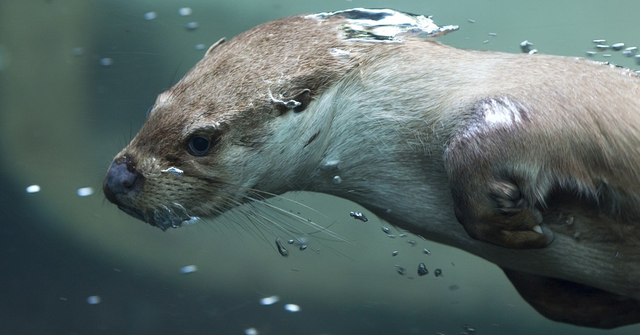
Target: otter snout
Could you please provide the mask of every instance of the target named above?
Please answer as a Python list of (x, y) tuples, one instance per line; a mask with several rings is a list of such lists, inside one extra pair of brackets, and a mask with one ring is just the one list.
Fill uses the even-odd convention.
[(114, 161), (108, 170), (108, 171), (103, 184), (103, 191), (107, 199), (111, 202), (117, 205), (122, 205), (118, 198), (119, 195), (126, 195), (140, 187), (143, 177), (133, 168), (127, 165), (130, 164)]

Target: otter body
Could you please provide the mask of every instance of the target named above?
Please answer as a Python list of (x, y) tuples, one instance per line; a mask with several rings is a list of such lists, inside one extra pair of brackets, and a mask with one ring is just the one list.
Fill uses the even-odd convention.
[[(217, 42), (181, 81), (158, 97), (146, 123), (130, 144), (116, 156), (104, 182), (106, 197), (128, 213), (162, 229), (180, 226), (183, 222), (215, 215), (253, 199), (298, 190), (328, 193), (355, 201), (391, 223), (426, 238), (466, 250), (501, 266), (525, 299), (546, 316), (563, 322), (606, 328), (640, 322), (640, 130), (640, 78), (631, 71), (575, 58), (540, 55), (522, 55), (457, 49), (414, 36), (418, 33), (436, 36), (456, 28), (434, 26), (428, 18), (393, 11), (358, 9), (333, 13), (291, 17), (263, 24), (225, 43)], [(407, 26), (391, 19), (410, 22), (415, 27), (403, 30)]]

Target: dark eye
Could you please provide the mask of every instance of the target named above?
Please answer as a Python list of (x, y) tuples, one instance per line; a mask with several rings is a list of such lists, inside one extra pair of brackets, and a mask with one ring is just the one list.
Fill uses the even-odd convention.
[(194, 156), (204, 156), (208, 151), (211, 146), (211, 141), (207, 138), (200, 136), (194, 136), (189, 140), (188, 145), (189, 153)]

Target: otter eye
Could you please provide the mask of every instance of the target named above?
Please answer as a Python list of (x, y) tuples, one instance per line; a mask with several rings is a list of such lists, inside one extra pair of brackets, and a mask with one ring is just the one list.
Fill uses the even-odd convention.
[(204, 156), (208, 151), (211, 145), (211, 141), (205, 137), (199, 136), (194, 136), (189, 140), (188, 145), (189, 153), (194, 156)]

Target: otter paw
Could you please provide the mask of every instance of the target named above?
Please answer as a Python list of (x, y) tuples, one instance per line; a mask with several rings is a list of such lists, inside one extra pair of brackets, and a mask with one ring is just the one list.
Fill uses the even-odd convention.
[(554, 239), (553, 231), (542, 225), (542, 213), (527, 202), (518, 186), (514, 183), (502, 181), (494, 181), (489, 188), (489, 202), (483, 207), (475, 206), (475, 215), (468, 216), (463, 213), (459, 213), (458, 217), (471, 237), (490, 243), (509, 248), (516, 249), (543, 248), (550, 244)]
[(514, 215), (497, 215), (480, 219), (476, 224), (480, 239), (506, 248), (517, 249), (521, 249), (544, 248), (553, 242), (554, 238), (553, 232), (540, 221), (541, 215), (539, 211), (534, 209), (524, 209)]
[(542, 224), (542, 215), (537, 209), (521, 208), (517, 212), (508, 214), (495, 213), (483, 216), (478, 219), (474, 226), (477, 239), (507, 248), (518, 249), (543, 248), (549, 245), (555, 239), (552, 231)]

